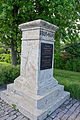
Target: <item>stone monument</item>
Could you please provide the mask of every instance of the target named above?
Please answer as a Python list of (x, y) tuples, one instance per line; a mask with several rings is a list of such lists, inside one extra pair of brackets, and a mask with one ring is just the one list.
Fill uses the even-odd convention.
[(69, 98), (70, 94), (69, 92), (64, 91), (64, 86), (58, 84), (58, 82), (53, 76), (53, 69), (54, 41), (54, 36), (55, 32), (58, 28), (58, 27), (52, 24), (42, 20), (37, 20), (33, 21), (19, 25), (20, 30), (21, 28), (22, 34), (22, 43), (21, 58), (21, 62), (20, 75), (19, 77), (15, 79), (14, 83), (11, 84), (7, 86), (7, 90), (1, 92), (1, 98), (11, 105), (14, 104), (15, 104), (18, 109), (26, 116), (32, 120), (44, 120), (47, 116), (47, 114), (50, 114), (60, 106), (65, 100)]

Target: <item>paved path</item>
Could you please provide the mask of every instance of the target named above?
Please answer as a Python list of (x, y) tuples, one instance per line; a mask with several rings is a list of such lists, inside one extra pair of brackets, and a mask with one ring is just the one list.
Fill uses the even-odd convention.
[[(65, 101), (65, 103), (61, 105), (58, 109), (49, 116), (47, 116), (49, 117), (45, 119), (48, 120), (80, 120), (80, 102), (75, 99), (71, 99), (71, 97), (69, 100)], [(0, 99), (0, 120), (30, 120), (27, 118), (19, 112), (14, 109), (5, 102), (4, 101)]]

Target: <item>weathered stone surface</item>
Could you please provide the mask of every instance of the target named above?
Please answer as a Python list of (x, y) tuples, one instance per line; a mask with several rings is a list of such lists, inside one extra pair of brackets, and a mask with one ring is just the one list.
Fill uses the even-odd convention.
[[(65, 100), (69, 99), (70, 93), (64, 91), (64, 86), (58, 84), (57, 80), (53, 77), (53, 59), (51, 60), (52, 62), (50, 68), (45, 69), (41, 70), (40, 68), (41, 64), (41, 45), (42, 43), (46, 43), (46, 45), (51, 44), (50, 46), (53, 46), (53, 56), (54, 54), (54, 34), (58, 28), (58, 27), (49, 23), (45, 21), (40, 20), (36, 20), (28, 23), (25, 23), (19, 26), (22, 31), (22, 41), (21, 58), (21, 62), (20, 75), (19, 77), (15, 79), (14, 83), (7, 86), (7, 90), (1, 92), (1, 98), (11, 105), (14, 104), (15, 104), (17, 109), (18, 107), (20, 111), (26, 116), (32, 120), (42, 120), (46, 118), (47, 114), (50, 114), (58, 108)], [(48, 48), (48, 52), (50, 48)], [(50, 56), (45, 56), (48, 57)], [(48, 64), (47, 62), (46, 64)], [(49, 62), (50, 64), (50, 61)], [(4, 107), (4, 104), (3, 105)]]

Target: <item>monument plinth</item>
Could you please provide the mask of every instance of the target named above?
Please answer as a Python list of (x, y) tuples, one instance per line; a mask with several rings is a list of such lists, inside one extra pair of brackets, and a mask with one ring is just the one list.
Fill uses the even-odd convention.
[(70, 94), (69, 92), (65, 92), (64, 90), (64, 86), (58, 84), (57, 80), (53, 77), (53, 66), (54, 48), (54, 36), (55, 32), (58, 28), (58, 27), (45, 21), (41, 20), (37, 20), (30, 22), (19, 25), (20, 30), (21, 28), (22, 34), (22, 43), (21, 58), (21, 62), (20, 75), (19, 77), (15, 79), (14, 83), (7, 86), (7, 90), (2, 92), (1, 94), (1, 98), (11, 105), (14, 104), (16, 104), (17, 108), (26, 116), (32, 120), (42, 120), (46, 118), (48, 113), (49, 114), (50, 114), (60, 106), (65, 100), (69, 98)]

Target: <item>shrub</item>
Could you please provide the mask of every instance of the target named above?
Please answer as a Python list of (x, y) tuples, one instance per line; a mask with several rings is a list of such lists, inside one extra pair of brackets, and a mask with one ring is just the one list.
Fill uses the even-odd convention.
[(74, 59), (72, 62), (73, 66), (73, 71), (80, 72), (80, 58), (76, 58), (78, 59)]
[(65, 68), (64, 64), (65, 66), (65, 62), (64, 57), (63, 59), (61, 55), (58, 56), (54, 55), (54, 68), (63, 69)]
[(80, 72), (80, 57), (79, 59), (77, 58), (76, 58), (72, 60), (67, 60), (65, 65), (64, 65), (66, 70), (72, 70), (70, 71)]
[(6, 64), (8, 65), (0, 64), (0, 85), (14, 82), (15, 78), (17, 78), (19, 76), (20, 72), (19, 73), (20, 69), (19, 65), (16, 67), (13, 66), (9, 64), (10, 65)]
[(80, 72), (80, 57), (72, 59), (66, 59), (59, 55), (60, 56), (56, 56), (55, 54), (54, 59), (54, 68), (61, 69), (62, 69), (66, 70), (64, 69), (77, 72)]
[(65, 64), (64, 65), (65, 69), (68, 70), (72, 70), (73, 72), (72, 65), (73, 65), (71, 61), (67, 60)]
[(11, 63), (11, 54), (0, 54), (0, 62), (4, 62)]

